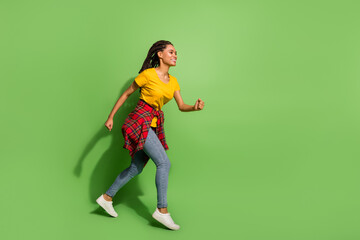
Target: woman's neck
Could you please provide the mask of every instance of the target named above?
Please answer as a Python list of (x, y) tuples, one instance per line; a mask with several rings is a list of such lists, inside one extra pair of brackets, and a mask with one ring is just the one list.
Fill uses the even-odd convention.
[(157, 72), (163, 76), (164, 78), (164, 76), (168, 76), (169, 66), (167, 65), (163, 65), (159, 66), (155, 68)]

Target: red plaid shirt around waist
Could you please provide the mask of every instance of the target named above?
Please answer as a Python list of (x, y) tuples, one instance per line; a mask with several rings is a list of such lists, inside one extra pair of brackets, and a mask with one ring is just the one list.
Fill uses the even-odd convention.
[[(122, 133), (124, 137), (125, 142), (123, 148), (128, 149), (130, 155), (132, 159), (136, 152), (142, 150), (144, 146), (148, 133), (153, 117), (157, 117), (157, 122), (156, 133), (165, 150), (168, 150), (168, 146), (166, 143), (164, 129), (164, 114), (162, 110), (157, 111), (151, 106), (144, 101), (145, 100), (140, 99), (135, 108), (128, 116), (125, 120), (125, 122), (122, 127)], [(149, 158), (145, 153), (145, 166)]]

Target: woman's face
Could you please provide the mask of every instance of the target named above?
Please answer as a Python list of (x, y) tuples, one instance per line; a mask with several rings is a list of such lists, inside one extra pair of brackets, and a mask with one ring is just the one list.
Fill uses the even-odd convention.
[(164, 50), (159, 52), (159, 58), (162, 59), (163, 63), (170, 66), (176, 66), (177, 56), (177, 52), (173, 46), (169, 44), (169, 46), (168, 44)]

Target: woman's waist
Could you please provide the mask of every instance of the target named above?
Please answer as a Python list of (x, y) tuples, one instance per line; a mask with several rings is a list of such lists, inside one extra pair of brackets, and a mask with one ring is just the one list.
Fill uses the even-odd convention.
[(162, 107), (167, 101), (163, 99), (157, 99), (153, 98), (149, 97), (151, 98), (144, 96), (140, 96), (140, 100), (144, 101), (147, 104), (153, 108), (154, 110), (159, 111), (160, 111)]
[(152, 103), (145, 100), (141, 98), (140, 99), (139, 101), (147, 108), (147, 109), (152, 110), (159, 112), (161, 111), (161, 108), (158, 103)]
[(144, 111), (148, 112), (156, 117), (161, 117), (163, 114), (162, 110), (158, 110), (153, 106), (148, 103), (144, 100), (143, 99), (139, 99), (139, 101), (134, 111), (136, 112), (139, 111)]

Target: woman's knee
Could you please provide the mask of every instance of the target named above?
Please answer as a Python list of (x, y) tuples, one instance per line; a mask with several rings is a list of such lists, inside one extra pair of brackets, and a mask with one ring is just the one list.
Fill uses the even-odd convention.
[(169, 170), (171, 166), (171, 164), (169, 158), (166, 156), (165, 156), (162, 161), (159, 162), (158, 167), (159, 168), (163, 168), (167, 170)]
[(135, 163), (131, 163), (130, 167), (129, 168), (130, 175), (133, 177), (141, 173), (143, 169), (143, 166), (134, 164)]

